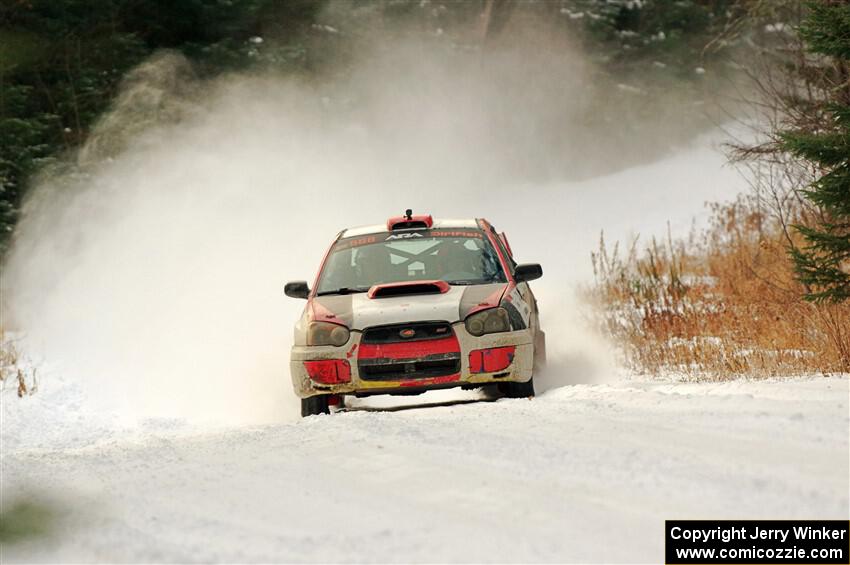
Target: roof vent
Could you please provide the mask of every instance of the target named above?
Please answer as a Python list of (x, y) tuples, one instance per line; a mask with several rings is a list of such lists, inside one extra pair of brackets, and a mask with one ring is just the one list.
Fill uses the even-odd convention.
[(418, 215), (414, 216), (411, 209), (407, 209), (403, 216), (394, 217), (389, 219), (387, 223), (387, 229), (391, 231), (409, 229), (427, 229), (432, 227), (433, 223), (433, 219), (431, 215)]

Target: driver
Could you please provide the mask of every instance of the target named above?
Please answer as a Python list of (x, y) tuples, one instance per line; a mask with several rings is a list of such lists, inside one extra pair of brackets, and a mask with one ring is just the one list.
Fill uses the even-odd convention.
[(476, 266), (473, 252), (469, 251), (460, 241), (446, 241), (440, 248), (437, 253), (437, 263), (439, 271), (443, 277), (449, 276), (454, 277), (468, 277), (477, 275), (479, 270)]
[(392, 267), (390, 250), (385, 245), (379, 244), (364, 246), (358, 250), (355, 259), (355, 268), (359, 282), (363, 286), (370, 286), (387, 282), (392, 282), (389, 273)]

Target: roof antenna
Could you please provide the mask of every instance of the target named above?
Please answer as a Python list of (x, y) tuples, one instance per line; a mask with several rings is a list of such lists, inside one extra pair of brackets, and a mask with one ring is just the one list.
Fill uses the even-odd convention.
[(405, 212), (405, 216), (408, 221), (412, 220), (412, 209), (407, 209)]

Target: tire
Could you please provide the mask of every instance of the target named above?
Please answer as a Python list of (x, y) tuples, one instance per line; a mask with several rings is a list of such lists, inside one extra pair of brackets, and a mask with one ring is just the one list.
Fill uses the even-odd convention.
[(529, 398), (535, 396), (533, 377), (526, 382), (507, 382), (499, 383), (499, 390), (506, 398)]
[(330, 414), (328, 399), (328, 395), (318, 395), (301, 399), (301, 416), (304, 417), (321, 414)]

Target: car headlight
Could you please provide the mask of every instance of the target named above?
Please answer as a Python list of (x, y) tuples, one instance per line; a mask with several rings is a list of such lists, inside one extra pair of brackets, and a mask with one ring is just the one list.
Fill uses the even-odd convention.
[(492, 333), (510, 331), (511, 327), (507, 311), (503, 308), (499, 307), (484, 310), (471, 315), (466, 318), (465, 323), (466, 328), (469, 333), (475, 336), (479, 336)]
[(326, 345), (341, 346), (348, 342), (350, 334), (350, 330), (342, 325), (326, 322), (312, 322), (309, 326), (307, 333), (307, 346), (322, 346)]

